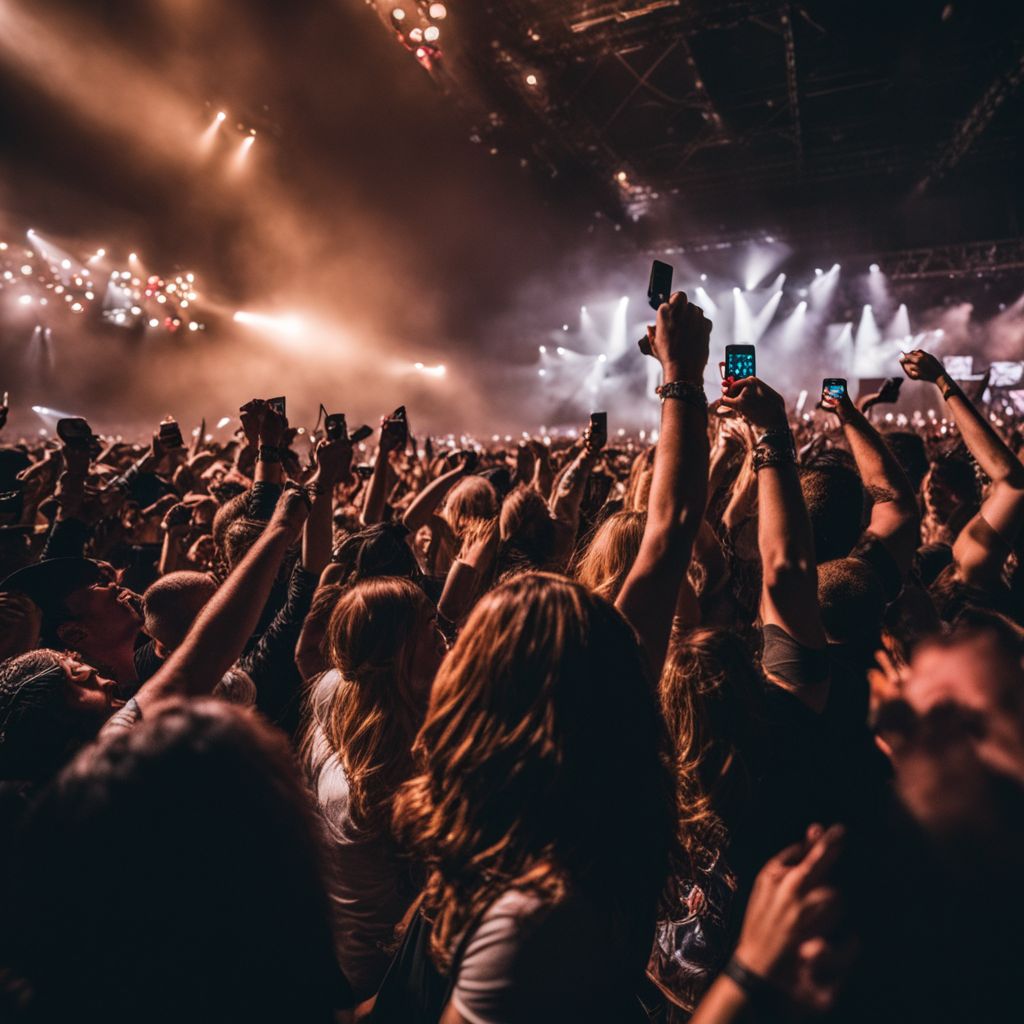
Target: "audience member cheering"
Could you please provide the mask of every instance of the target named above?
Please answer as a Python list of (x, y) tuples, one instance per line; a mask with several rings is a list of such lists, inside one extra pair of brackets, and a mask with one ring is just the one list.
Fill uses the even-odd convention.
[(189, 448), (170, 420), (143, 447), (94, 436), (84, 420), (62, 421), (60, 447), (34, 439), (0, 448), (5, 487), (0, 555), (0, 800), (5, 912), (0, 930), (0, 1011), (6, 1020), (376, 1021), (381, 1022), (695, 1021), (950, 1021), (1002, 1019), (1021, 951), (1024, 778), (1024, 480), (1019, 431), (967, 397), (929, 352), (903, 354), (906, 377), (934, 384), (949, 413), (891, 432), (871, 419), (884, 394), (854, 400), (827, 387), (814, 413), (791, 415), (771, 373), (727, 380), (710, 405), (702, 385), (714, 335), (705, 313), (678, 292), (660, 306), (643, 344), (662, 369), (658, 444), (611, 443), (603, 414), (574, 437), (507, 446), (412, 436), (404, 406), (383, 418), (372, 465), (359, 466), (342, 416), (311, 439), (291, 427), (279, 400), (246, 402), (235, 439), (217, 444), (200, 428)]

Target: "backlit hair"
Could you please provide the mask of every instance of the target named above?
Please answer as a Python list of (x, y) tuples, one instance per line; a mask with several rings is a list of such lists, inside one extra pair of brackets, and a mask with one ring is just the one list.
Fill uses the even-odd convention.
[(638, 554), (646, 521), (646, 513), (641, 512), (621, 511), (612, 515), (599, 526), (580, 556), (575, 567), (575, 578), (596, 593), (610, 601), (615, 601)]
[(425, 697), (415, 693), (412, 658), (418, 626), (433, 615), (433, 608), (421, 589), (408, 579), (396, 577), (375, 577), (358, 582), (340, 597), (328, 625), (326, 646), (332, 666), (337, 669), (341, 677), (320, 724), (333, 751), (339, 756), (349, 785), (352, 818), (359, 827), (375, 831), (390, 826), (390, 804), (397, 787), (413, 774), (412, 745), (425, 713)]
[(651, 926), (666, 877), (675, 828), (672, 781), (657, 701), (633, 630), (610, 604), (572, 580), (537, 572), (514, 577), (480, 600), (434, 681), (427, 717), (415, 745), (423, 770), (401, 789), (395, 808), (396, 834), (427, 870), (422, 909), (432, 923), (431, 952), (436, 964), (447, 965), (460, 936), (481, 911), (508, 889), (528, 890), (553, 904), (575, 890), (607, 909), (624, 928), (628, 922)]

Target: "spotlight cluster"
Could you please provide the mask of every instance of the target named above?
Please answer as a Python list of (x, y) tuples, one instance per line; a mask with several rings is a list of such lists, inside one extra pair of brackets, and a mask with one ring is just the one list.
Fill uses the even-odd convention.
[(136, 253), (131, 253), (126, 266), (116, 265), (102, 247), (81, 259), (31, 230), (27, 234), (29, 246), (0, 240), (0, 302), (32, 313), (38, 322), (53, 323), (63, 315), (90, 316), (115, 326), (128, 328), (143, 323), (151, 329), (162, 329), (172, 334), (182, 329), (193, 332), (204, 330), (206, 325), (193, 315), (198, 294), (195, 274), (189, 271), (166, 278), (145, 271)]
[(448, 16), (447, 6), (441, 2), (427, 2), (411, 0), (405, 4), (400, 0), (390, 10), (388, 17), (392, 28), (398, 40), (426, 70), (431, 70), (443, 56), (441, 44), (442, 24)]

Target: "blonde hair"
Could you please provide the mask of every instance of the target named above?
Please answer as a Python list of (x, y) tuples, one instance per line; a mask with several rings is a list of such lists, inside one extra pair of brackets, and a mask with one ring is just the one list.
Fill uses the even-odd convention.
[(330, 662), (342, 677), (325, 708), (321, 725), (330, 747), (340, 759), (349, 785), (352, 820), (359, 827), (373, 832), (389, 828), (391, 799), (398, 788), (413, 772), (412, 744), (425, 712), (425, 700), (414, 691), (412, 659), (417, 627), (433, 610), (423, 591), (408, 579), (397, 577), (375, 577), (358, 582), (342, 595), (332, 613), (325, 640)]
[(469, 476), (459, 481), (448, 495), (443, 508), (443, 516), (457, 538), (461, 540), (470, 528), (482, 521), (494, 519), (498, 513), (498, 500), (496, 491), (490, 482), (478, 476)]
[(646, 522), (646, 512), (621, 511), (612, 515), (599, 526), (577, 560), (573, 574), (578, 581), (611, 602), (615, 601), (638, 554)]

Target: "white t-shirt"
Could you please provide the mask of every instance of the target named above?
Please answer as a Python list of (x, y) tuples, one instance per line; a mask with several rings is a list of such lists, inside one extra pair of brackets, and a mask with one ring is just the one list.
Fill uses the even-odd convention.
[(649, 943), (628, 942), (609, 914), (578, 897), (554, 906), (546, 906), (538, 896), (511, 889), (498, 898), (485, 913), (469, 940), (457, 971), (451, 1003), (470, 1024), (518, 1024), (573, 1021), (629, 1023), (646, 1019), (635, 994), (649, 950)]

